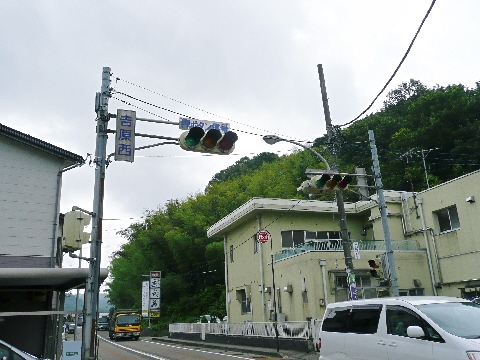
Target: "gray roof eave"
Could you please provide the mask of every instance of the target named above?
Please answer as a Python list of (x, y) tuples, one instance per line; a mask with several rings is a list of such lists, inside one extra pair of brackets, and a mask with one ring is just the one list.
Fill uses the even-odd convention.
[[(68, 161), (72, 163), (84, 163), (84, 160), (82, 156), (73, 153), (29, 135), (16, 130), (6, 126), (0, 123), (0, 135), (4, 136), (40, 150), (61, 158)], [(66, 164), (65, 167), (69, 166), (71, 164)]]

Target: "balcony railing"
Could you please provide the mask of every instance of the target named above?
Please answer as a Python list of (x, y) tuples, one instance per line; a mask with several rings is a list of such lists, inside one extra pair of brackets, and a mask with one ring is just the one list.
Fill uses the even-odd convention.
[[(276, 261), (311, 251), (336, 251), (343, 252), (343, 247), (341, 239), (315, 239), (313, 240), (309, 240), (304, 243), (292, 248), (286, 248), (275, 254), (275, 259)], [(421, 251), (419, 244), (416, 240), (392, 240), (392, 251)], [(368, 240), (366, 241), (358, 241), (359, 249), (361, 251), (369, 250), (380, 251), (386, 251), (386, 245), (384, 240)], [(353, 244), (356, 240), (351, 240)]]

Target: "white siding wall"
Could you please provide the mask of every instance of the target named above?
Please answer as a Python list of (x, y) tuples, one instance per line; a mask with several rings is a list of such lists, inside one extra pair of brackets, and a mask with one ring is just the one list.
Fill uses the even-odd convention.
[(63, 160), (4, 137), (0, 137), (0, 256), (32, 256), (51, 257), (52, 247), (53, 228), (56, 205), (57, 174), (63, 167)]

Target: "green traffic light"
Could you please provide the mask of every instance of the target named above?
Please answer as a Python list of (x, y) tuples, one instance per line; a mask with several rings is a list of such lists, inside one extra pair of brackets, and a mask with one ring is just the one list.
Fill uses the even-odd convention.
[(185, 144), (189, 147), (193, 148), (197, 146), (204, 135), (205, 133), (203, 129), (199, 127), (192, 127), (189, 131), (185, 138)]
[(317, 188), (322, 189), (326, 184), (329, 179), (330, 181), (330, 175), (326, 174), (322, 174), (322, 175), (317, 181), (316, 179), (315, 185)]

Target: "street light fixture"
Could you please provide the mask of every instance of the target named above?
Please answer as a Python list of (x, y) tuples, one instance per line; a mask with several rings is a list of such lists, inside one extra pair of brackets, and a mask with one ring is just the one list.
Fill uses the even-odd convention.
[(278, 142), (284, 141), (287, 142), (294, 144), (303, 148), (311, 152), (317, 157), (325, 164), (327, 171), (330, 171), (330, 167), (328, 163), (324, 157), (320, 154), (311, 148), (308, 147), (302, 144), (292, 140), (284, 139), (275, 135), (266, 135), (262, 138), (267, 144), (272, 145)]

